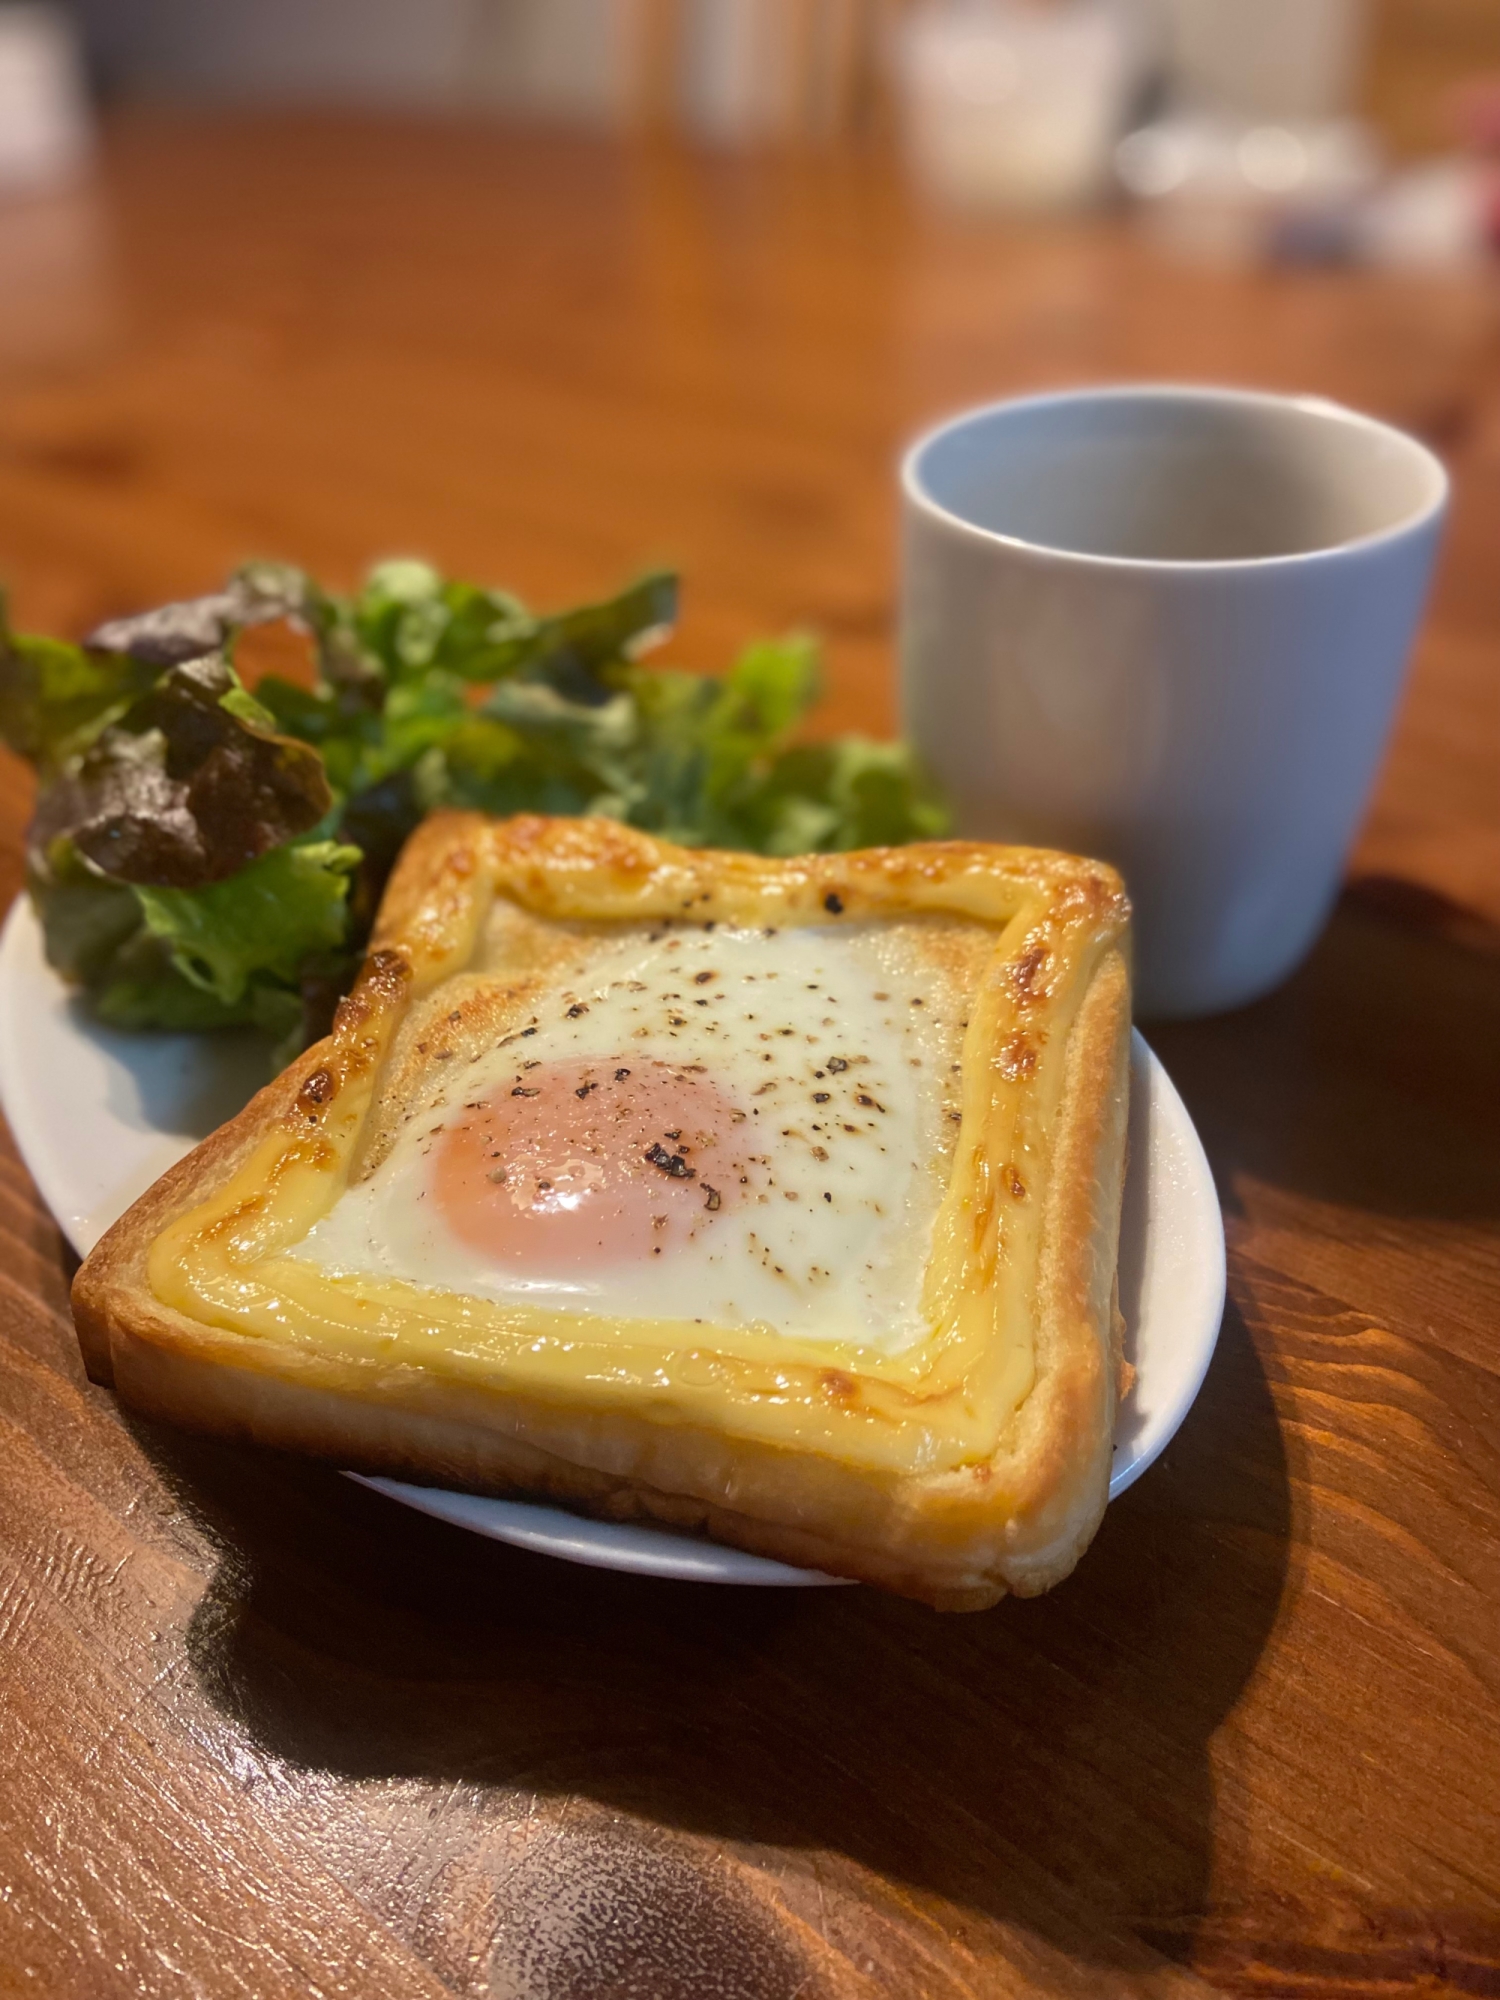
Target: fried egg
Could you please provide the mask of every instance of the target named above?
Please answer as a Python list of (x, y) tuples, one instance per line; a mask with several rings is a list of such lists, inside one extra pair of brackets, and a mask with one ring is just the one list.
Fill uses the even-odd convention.
[(921, 1295), (927, 1253), (955, 1142), (964, 999), (903, 927), (873, 923), (757, 930), (723, 925), (589, 933), (494, 1043), (443, 1069), (366, 1178), (351, 1183), (293, 1253), (335, 1277), (377, 1277), (483, 1298), (625, 1320), (680, 1320), (897, 1352), (925, 1336)]

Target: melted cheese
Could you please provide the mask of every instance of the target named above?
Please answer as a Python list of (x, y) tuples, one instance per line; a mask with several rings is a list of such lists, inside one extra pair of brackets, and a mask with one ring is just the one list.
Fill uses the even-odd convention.
[[(387, 897), (379, 944), (329, 1043), (297, 1070), (292, 1092), (215, 1190), (162, 1228), (149, 1253), (149, 1283), (161, 1303), (237, 1341), (236, 1364), (342, 1385), (353, 1366), (369, 1395), (442, 1410), (449, 1389), (482, 1398), (492, 1420), (546, 1438), (566, 1413), (569, 1457), (601, 1464), (625, 1444), (608, 1428), (616, 1415), (808, 1453), (897, 1475), (991, 1463), (1037, 1377), (1035, 1328), (1074, 1308), (1057, 1293), (1040, 1300), (1052, 1130), (1063, 1094), (1069, 1027), (1098, 957), (1119, 935), (1126, 911), (1116, 879), (1093, 863), (957, 844), (786, 862), (676, 850), (603, 822), (435, 822), (417, 836)], [(936, 1153), (910, 1155), (941, 1191), (930, 1225), (912, 1180), (900, 1222), (930, 1244), (918, 1310), (929, 1336), (903, 1345), (910, 1307), (874, 1296), (891, 1346), (872, 1345), (868, 1320), (857, 1342), (799, 1330), (790, 1315), (726, 1326), (653, 1308), (647, 1318), (491, 1297), (379, 1273), (335, 1276), (299, 1251), (347, 1193), (371, 1180), (428, 1111), (477, 1101), (458, 1081), (514, 1034), (529, 1044), (556, 1023), (547, 1010), (578, 960), (637, 945), (647, 925), (713, 934), (715, 927), (868, 935), (866, 946), (893, 967), (928, 969), (929, 991), (950, 997), (940, 1037), (959, 1033), (960, 1123), (943, 1110)], [(665, 1034), (654, 1061), (677, 1061), (671, 1018), (658, 1016), (641, 1043)], [(808, 1080), (787, 1065), (786, 1088)], [(917, 1113), (931, 1120), (939, 1091)]]

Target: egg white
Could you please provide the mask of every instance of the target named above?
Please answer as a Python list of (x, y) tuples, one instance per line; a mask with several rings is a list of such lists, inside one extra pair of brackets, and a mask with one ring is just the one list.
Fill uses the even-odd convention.
[[(759, 931), (732, 927), (630, 930), (580, 943), (580, 959), (539, 1006), (522, 1045), (527, 1061), (626, 1056), (697, 1065), (747, 1114), (763, 1173), (755, 1193), (729, 1204), (663, 1257), (642, 1254), (601, 1267), (519, 1277), (459, 1240), (430, 1196), (430, 1154), (452, 1098), (442, 1090), (416, 1111), (374, 1173), (346, 1190), (295, 1251), (331, 1275), (396, 1279), (449, 1292), (617, 1319), (675, 1319), (897, 1352), (924, 1336), (920, 1294), (933, 1225), (955, 1139), (960, 1006), (892, 927), (872, 924)], [(513, 1033), (462, 1073), (461, 1097), (474, 1101), (512, 1078), (520, 1036)]]

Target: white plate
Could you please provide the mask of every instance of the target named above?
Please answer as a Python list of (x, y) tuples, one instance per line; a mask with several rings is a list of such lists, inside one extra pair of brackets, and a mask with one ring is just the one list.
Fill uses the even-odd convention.
[[(246, 1101), (265, 1076), (265, 1043), (250, 1035), (160, 1036), (113, 1032), (91, 1022), (44, 960), (39, 925), (24, 897), (13, 906), (0, 937), (0, 1099), (25, 1164), (68, 1239), (81, 1255), (151, 1182)], [(1155, 1460), (1177, 1430), (1198, 1392), (1216, 1341), (1224, 1300), (1224, 1236), (1213, 1180), (1197, 1135), (1171, 1080), (1138, 1033), (1133, 1038), (1129, 1160), (1120, 1251), (1120, 1295), (1136, 1382), (1120, 1413), (1110, 1490), (1115, 1499)], [(676, 1579), (756, 1585), (809, 1586), (841, 1581), (661, 1529), (592, 1521), (557, 1509), (366, 1478), (363, 1483), (421, 1511), (498, 1540), (588, 1565)]]

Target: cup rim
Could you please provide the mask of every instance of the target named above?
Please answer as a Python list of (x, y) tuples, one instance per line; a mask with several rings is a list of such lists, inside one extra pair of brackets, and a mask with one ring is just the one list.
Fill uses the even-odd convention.
[[(1067, 564), (1131, 573), (1154, 572), (1204, 576), (1225, 572), (1239, 573), (1304, 566), (1393, 543), (1443, 516), (1451, 495), (1451, 477), (1436, 453), (1406, 430), (1318, 394), (1289, 394), (1216, 385), (1164, 382), (1125, 382), (1001, 398), (963, 408), (927, 427), (905, 448), (900, 461), (900, 487), (907, 504), (983, 543)], [(1113, 555), (1075, 550), (985, 527), (948, 507), (925, 486), (920, 469), (923, 456), (942, 439), (996, 413), (1087, 403), (1165, 402), (1170, 401), (1291, 410), (1323, 419), (1332, 418), (1395, 442), (1420, 462), (1432, 480), (1431, 497), (1389, 526), (1313, 548), (1256, 556), (1199, 559)]]

